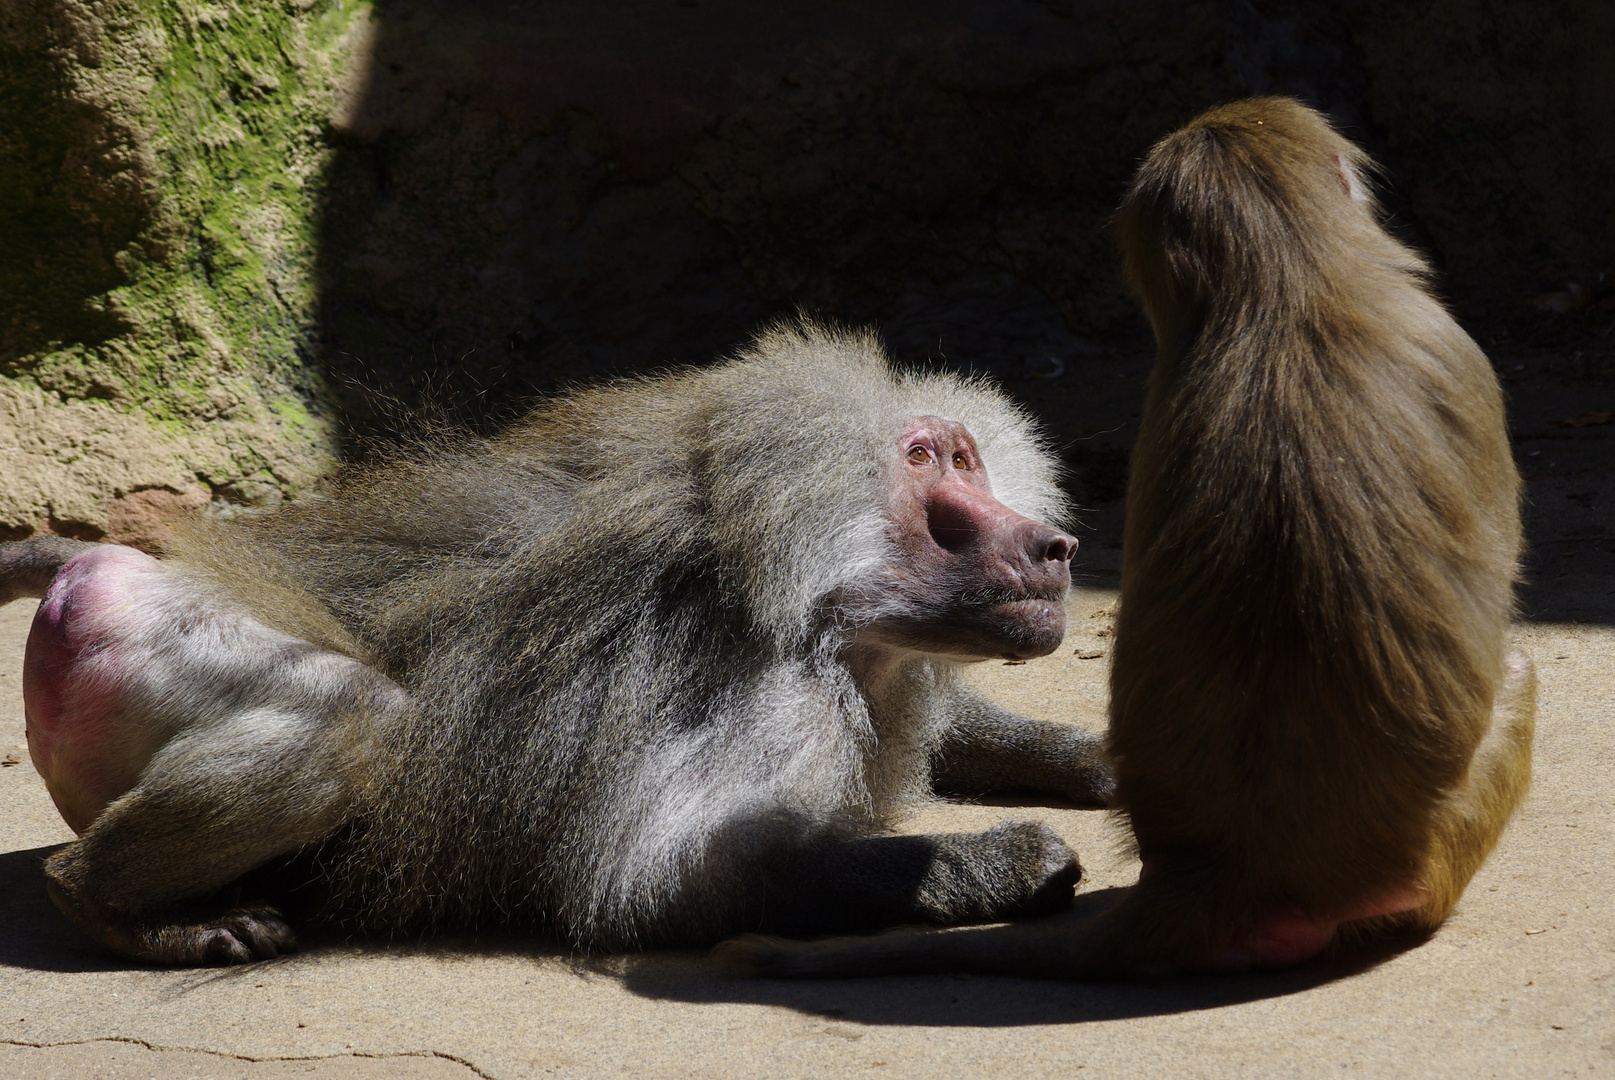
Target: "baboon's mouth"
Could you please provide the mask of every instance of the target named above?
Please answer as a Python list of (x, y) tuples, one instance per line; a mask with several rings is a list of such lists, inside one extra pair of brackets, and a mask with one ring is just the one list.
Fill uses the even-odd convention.
[(1046, 603), (1063, 605), (1069, 590), (1063, 587), (1029, 591), (1000, 587), (992, 587), (978, 591), (967, 600), (964, 606), (978, 609), (1011, 608), (1017, 605), (1028, 605)]
[(1036, 597), (1022, 597), (997, 604), (983, 611), (983, 615), (999, 637), (1013, 647), (1002, 653), (1006, 659), (1026, 659), (1046, 655), (1056, 649), (1065, 638), (1066, 614), (1062, 596), (1054, 598)]
[(1023, 596), (989, 605), (988, 609), (999, 609), (1007, 611), (1026, 610), (1034, 610), (1045, 607), (1052, 607), (1063, 608), (1063, 597), (1053, 596), (1037, 596)]

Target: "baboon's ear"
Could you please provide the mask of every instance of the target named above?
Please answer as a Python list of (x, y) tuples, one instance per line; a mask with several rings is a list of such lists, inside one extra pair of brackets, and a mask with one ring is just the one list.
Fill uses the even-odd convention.
[(1343, 154), (1335, 153), (1334, 158), (1337, 172), (1345, 192), (1353, 202), (1362, 203), (1369, 201), (1369, 190), (1363, 179)]

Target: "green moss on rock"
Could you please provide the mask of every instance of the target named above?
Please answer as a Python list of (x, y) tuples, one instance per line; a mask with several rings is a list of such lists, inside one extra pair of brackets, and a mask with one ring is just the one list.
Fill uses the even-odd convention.
[[(0, 531), (14, 533), (40, 528), (105, 534), (131, 482), (187, 493), (199, 484), (218, 494), (252, 490), (268, 501), (310, 484), (330, 461), (332, 422), (312, 356), (314, 316), (313, 236), (327, 158), (329, 119), (347, 92), (347, 77), (370, 19), (369, 5), (348, 0), (201, 3), (184, 0), (101, 0), (95, 4), (20, 0), (0, 10), (0, 401), (16, 417), (57, 409), (52, 425), (125, 431), (129, 453), (158, 455), (123, 478), (46, 468), (28, 432), (0, 432)], [(150, 440), (127, 437), (131, 422), (152, 433)], [(102, 453), (120, 452), (103, 438)]]

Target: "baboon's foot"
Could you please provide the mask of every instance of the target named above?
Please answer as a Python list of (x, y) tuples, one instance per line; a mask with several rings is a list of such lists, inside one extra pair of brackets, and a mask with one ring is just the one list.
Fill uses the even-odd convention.
[(296, 950), (296, 936), (278, 909), (268, 905), (246, 905), (233, 907), (216, 914), (204, 914), (195, 909), (176, 910), (168, 913), (128, 916), (73, 901), (54, 881), (49, 884), (50, 897), (68, 918), (113, 951), (128, 958), (147, 963), (174, 966), (226, 965), (269, 959)]
[(1269, 913), (1257, 919), (1253, 925), (1237, 934), (1225, 948), (1206, 954), (1188, 964), (1189, 971), (1209, 973), (1235, 973), (1259, 969), (1276, 970), (1298, 965), (1322, 953), (1333, 939), (1341, 920), (1308, 915), (1299, 908), (1289, 908)]
[(140, 936), (138, 950), (130, 954), (147, 962), (172, 965), (217, 965), (243, 963), (271, 958), (296, 950), (296, 936), (277, 909), (266, 905), (233, 908), (216, 917), (189, 924), (172, 924), (145, 930)]

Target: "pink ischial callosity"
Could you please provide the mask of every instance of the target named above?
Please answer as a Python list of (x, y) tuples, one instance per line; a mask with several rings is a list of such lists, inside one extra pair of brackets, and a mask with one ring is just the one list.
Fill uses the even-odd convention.
[(1225, 949), (1208, 954), (1189, 965), (1189, 970), (1208, 973), (1231, 973), (1254, 970), (1277, 970), (1295, 966), (1317, 957), (1330, 946), (1341, 926), (1355, 921), (1413, 911), (1427, 903), (1428, 897), (1422, 889), (1408, 888), (1336, 915), (1311, 915), (1295, 907), (1271, 911), (1259, 917), (1250, 929), (1238, 935)]
[[(1202, 973), (1235, 973), (1256, 970), (1278, 970), (1296, 966), (1320, 955), (1330, 946), (1341, 926), (1362, 920), (1414, 911), (1428, 903), (1429, 896), (1421, 886), (1407, 886), (1340, 910), (1312, 914), (1296, 905), (1280, 905), (1252, 915), (1244, 928), (1236, 932), (1226, 944), (1209, 950), (1187, 963), (1186, 970)], [(1160, 856), (1144, 855), (1140, 881), (1151, 877), (1168, 861)]]
[(158, 585), (159, 562), (132, 548), (106, 545), (77, 556), (62, 568), (38, 607), (28, 639), (23, 668), (23, 694), (30, 756), (65, 821), (81, 834), (106, 805), (133, 786), (150, 756), (141, 747), (128, 745), (119, 724), (119, 709), (130, 667), (118, 646), (145, 621), (138, 602), (140, 593)]

